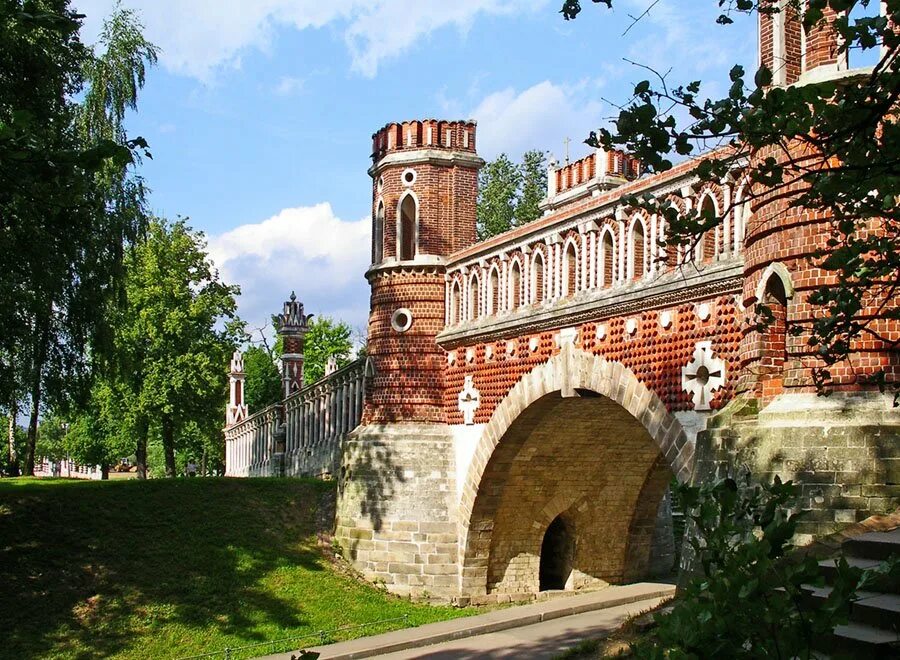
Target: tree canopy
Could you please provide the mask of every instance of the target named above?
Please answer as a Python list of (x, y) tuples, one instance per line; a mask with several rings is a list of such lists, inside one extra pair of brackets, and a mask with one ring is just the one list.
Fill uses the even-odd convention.
[(546, 195), (547, 183), (546, 156), (542, 151), (532, 150), (525, 153), (520, 164), (513, 163), (504, 152), (483, 167), (479, 175), (479, 188), (477, 210), (477, 235), (479, 241), (486, 239), (537, 219), (541, 213), (539, 205)]
[(70, 9), (66, 0), (6, 0), (0, 4), (0, 400), (13, 416), (26, 396), (31, 406), (25, 473), (33, 471), (37, 425), (42, 405), (65, 406), (86, 398), (94, 368), (102, 358), (109, 333), (105, 311), (121, 293), (123, 260), (127, 246), (139, 236), (144, 227), (143, 188), (133, 169), (147, 142), (127, 136), (122, 123), (126, 108), (134, 107), (146, 64), (155, 62), (155, 49), (140, 38), (140, 26), (131, 12), (118, 8), (106, 25), (101, 41), (102, 54), (96, 54), (79, 42), (80, 16)]
[(338, 368), (344, 366), (351, 361), (353, 345), (351, 340), (352, 330), (346, 322), (333, 319), (327, 316), (315, 316), (309, 323), (309, 331), (305, 338), (304, 353), (304, 378), (305, 384), (310, 384), (324, 377), (328, 359), (333, 356), (337, 361)]

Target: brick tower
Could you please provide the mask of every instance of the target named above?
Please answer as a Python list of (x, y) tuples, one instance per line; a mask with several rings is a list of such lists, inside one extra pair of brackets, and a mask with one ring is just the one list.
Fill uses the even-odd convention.
[(443, 423), (443, 373), (446, 366), (445, 354), (434, 341), (444, 324), (445, 274), (444, 257), (475, 242), (476, 203), (478, 170), (484, 162), (475, 153), (475, 122), (426, 120), (389, 124), (373, 135), (373, 164), (369, 172), (373, 181), (373, 230), (372, 265), (366, 276), (371, 286), (371, 304), (368, 331), (368, 350), (375, 367), (373, 386), (363, 423), (415, 421)]
[(394, 592), (455, 591), (458, 586), (455, 436), (444, 414), (444, 379), (448, 358), (435, 339), (445, 326), (446, 257), (474, 244), (478, 172), (483, 163), (475, 152), (476, 128), (474, 122), (425, 120), (389, 124), (374, 134), (371, 174), (373, 182), (373, 237), (372, 264), (366, 276), (372, 287), (367, 351), (375, 374), (370, 377), (363, 422), (344, 444), (339, 489), (336, 537), (355, 566), (369, 578), (389, 582)]
[[(810, 510), (798, 527), (800, 541), (831, 533), (870, 514), (883, 513), (896, 504), (898, 472), (885, 448), (900, 443), (900, 416), (889, 395), (882, 394), (869, 378), (877, 371), (885, 368), (889, 380), (896, 379), (896, 353), (884, 343), (869, 338), (852, 343), (849, 359), (830, 367), (829, 397), (817, 396), (814, 369), (825, 366), (807, 340), (809, 323), (821, 310), (807, 299), (819, 287), (835, 281), (833, 273), (816, 267), (815, 249), (825, 246), (831, 235), (832, 212), (795, 207), (784, 193), (755, 187), (745, 216), (743, 304), (747, 317), (740, 346), (740, 376), (736, 391), (740, 395), (723, 410), (708, 437), (698, 436), (698, 456), (716, 456), (720, 464), (747, 465), (758, 480), (771, 481), (774, 476), (794, 480), (802, 489), (801, 508)], [(773, 87), (801, 87), (827, 80), (841, 80), (845, 84), (854, 84), (854, 76), (867, 75), (866, 69), (853, 69), (839, 48), (836, 32), (828, 23), (805, 33), (798, 16), (781, 0), (782, 11), (760, 17), (760, 61), (773, 70)], [(793, 162), (814, 164), (819, 156), (799, 138), (788, 144)], [(787, 159), (782, 146), (751, 154), (753, 160)], [(734, 424), (731, 414), (744, 415), (740, 424)], [(758, 317), (767, 320), (760, 328), (755, 324)], [(805, 183), (794, 184), (799, 196)], [(826, 17), (833, 20), (835, 13), (826, 8)], [(701, 474), (715, 472), (701, 467)]]

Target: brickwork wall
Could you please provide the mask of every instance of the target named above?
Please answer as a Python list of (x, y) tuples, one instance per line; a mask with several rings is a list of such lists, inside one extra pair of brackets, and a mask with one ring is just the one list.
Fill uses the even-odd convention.
[[(711, 403), (714, 410), (723, 406), (732, 396), (737, 373), (742, 314), (733, 296), (726, 295), (664, 309), (650, 310), (627, 317), (617, 317), (579, 325), (577, 344), (581, 349), (621, 364), (635, 373), (638, 379), (659, 396), (670, 412), (694, 409), (691, 398), (683, 389), (681, 370), (691, 359), (697, 341), (711, 341), (714, 354), (726, 362), (728, 374), (725, 387), (717, 391)], [(463, 423), (462, 415), (457, 408), (457, 394), (462, 389), (465, 376), (471, 375), (481, 397), (481, 405), (475, 415), (475, 423), (487, 422), (497, 406), (521, 377), (559, 352), (555, 337), (557, 330), (523, 334), (514, 338), (457, 347), (450, 350), (452, 362), (446, 372), (444, 403), (448, 423)], [(701, 320), (697, 309), (704, 304), (708, 305), (711, 314), (707, 320)], [(626, 323), (633, 318), (637, 325), (634, 335), (627, 333)], [(671, 315), (671, 327), (662, 327), (661, 318), (665, 312)]]
[[(363, 424), (402, 421), (443, 422), (445, 352), (435, 343), (435, 336), (444, 326), (444, 278), (442, 269), (410, 266), (382, 271), (371, 276), (371, 304), (367, 348), (375, 368), (375, 375), (369, 380)], [(413, 317), (411, 326), (406, 332), (399, 332), (392, 327), (391, 320), (395, 311), (402, 308), (408, 309)]]
[[(771, 330), (761, 334), (755, 323), (746, 323), (740, 349), (741, 382), (737, 391), (762, 396), (765, 387), (765, 401), (781, 392), (777, 384), (768, 381), (781, 379), (785, 391), (815, 391), (812, 370), (823, 365), (809, 345), (807, 333), (792, 334), (792, 328), (801, 328), (823, 311), (808, 302), (808, 297), (815, 289), (837, 282), (834, 274), (817, 267), (814, 253), (825, 245), (830, 236), (832, 214), (790, 207), (791, 197), (780, 196), (776, 199), (762, 191), (753, 203), (753, 214), (748, 223), (745, 241), (744, 305), (750, 308), (758, 302), (758, 290), (768, 285), (767, 277), (779, 277), (772, 270), (772, 263), (781, 264), (789, 275), (784, 287), (788, 292), (785, 335), (786, 353), (783, 374), (778, 374), (760, 364), (768, 343), (773, 340)], [(889, 382), (900, 381), (900, 359), (890, 343), (900, 339), (900, 327), (895, 323), (879, 321), (873, 325), (887, 341), (866, 336), (854, 342), (849, 359), (829, 368), (834, 390), (874, 389), (865, 382), (875, 371), (884, 370)], [(860, 319), (872, 318), (879, 313), (876, 306), (879, 300), (860, 312)], [(771, 155), (784, 159), (784, 153), (780, 150), (757, 154), (759, 159)], [(793, 152), (798, 159), (813, 158), (797, 149)], [(798, 183), (793, 190), (798, 194), (803, 191)]]

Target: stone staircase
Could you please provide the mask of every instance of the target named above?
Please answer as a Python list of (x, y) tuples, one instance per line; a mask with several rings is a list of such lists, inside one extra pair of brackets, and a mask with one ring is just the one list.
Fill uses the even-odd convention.
[[(851, 605), (850, 622), (846, 625), (838, 626), (822, 650), (835, 658), (864, 658), (871, 660), (886, 658), (900, 658), (900, 580), (895, 576), (878, 582), (867, 591), (857, 592), (858, 600)], [(900, 557), (900, 528), (885, 532), (870, 532), (844, 540), (841, 545), (841, 552), (849, 565), (864, 569), (874, 568), (893, 555)], [(809, 597), (815, 602), (823, 602), (831, 592), (830, 586), (820, 588), (810, 586), (808, 590)], [(826, 581), (831, 584), (836, 573), (836, 559), (827, 559), (819, 562), (826, 576)]]

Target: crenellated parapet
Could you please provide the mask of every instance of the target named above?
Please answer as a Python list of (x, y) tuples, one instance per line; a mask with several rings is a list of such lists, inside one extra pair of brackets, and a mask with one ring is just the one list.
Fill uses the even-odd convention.
[(378, 162), (390, 154), (423, 149), (476, 153), (476, 124), (475, 120), (453, 121), (426, 119), (389, 123), (372, 135), (372, 160)]

